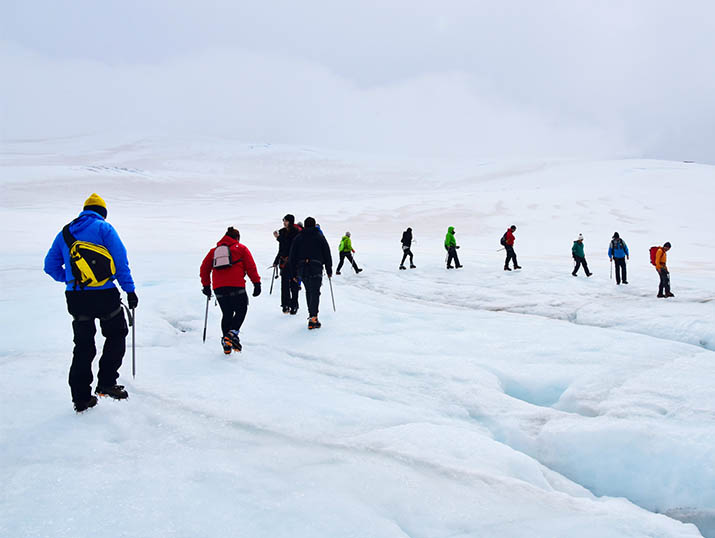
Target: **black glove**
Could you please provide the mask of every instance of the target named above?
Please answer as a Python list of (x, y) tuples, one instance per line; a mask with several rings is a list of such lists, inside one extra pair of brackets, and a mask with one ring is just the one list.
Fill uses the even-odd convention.
[(459, 246), (455, 246), (455, 249), (459, 249), (461, 247)]
[(256, 282), (252, 285), (254, 286), (253, 293), (253, 297), (256, 297), (260, 295), (261, 291), (261, 284), (260, 282)]
[(127, 293), (127, 300), (129, 309), (133, 309), (137, 307), (138, 305), (138, 297), (134, 291)]
[(202, 289), (202, 293), (209, 298), (212, 296), (211, 286), (204, 286)]

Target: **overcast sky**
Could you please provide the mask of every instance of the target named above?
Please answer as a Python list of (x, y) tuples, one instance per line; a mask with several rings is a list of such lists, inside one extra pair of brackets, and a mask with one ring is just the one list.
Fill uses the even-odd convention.
[(248, 142), (288, 143), (402, 154), (465, 154), (481, 157), (528, 156), (608, 157), (641, 156), (715, 163), (715, 2), (642, 0), (486, 1), (296, 1), (72, 0), (0, 0), (0, 138), (26, 138), (109, 132), (228, 136)]

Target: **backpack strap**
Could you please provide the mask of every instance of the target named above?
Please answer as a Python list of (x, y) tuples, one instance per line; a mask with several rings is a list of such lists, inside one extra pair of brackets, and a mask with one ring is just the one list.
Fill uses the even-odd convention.
[(76, 242), (76, 238), (72, 235), (69, 229), (71, 225), (76, 221), (76, 219), (63, 227), (62, 232), (63, 238), (68, 248), (71, 248), (74, 243)]

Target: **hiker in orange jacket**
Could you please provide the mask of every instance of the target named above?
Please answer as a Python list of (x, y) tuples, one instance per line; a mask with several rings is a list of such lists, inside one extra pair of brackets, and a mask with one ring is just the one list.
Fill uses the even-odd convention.
[(670, 290), (670, 280), (669, 271), (666, 263), (667, 261), (667, 253), (671, 247), (671, 242), (667, 242), (656, 252), (655, 261), (655, 265), (660, 277), (659, 289), (657, 297), (662, 298), (674, 297)]

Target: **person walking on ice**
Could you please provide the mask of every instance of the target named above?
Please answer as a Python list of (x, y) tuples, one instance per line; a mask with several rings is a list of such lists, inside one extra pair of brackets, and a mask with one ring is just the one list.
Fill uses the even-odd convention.
[(323, 266), (327, 274), (329, 280), (332, 276), (332, 259), (327, 241), (316, 225), (315, 218), (307, 217), (304, 221), (304, 229), (298, 235), (293, 242), (289, 256), (289, 263), (296, 279), (300, 279), (305, 287), (305, 293), (309, 314), (308, 329), (317, 329), (321, 327), (318, 317), (319, 309), (320, 289), (322, 282)]
[(402, 243), (403, 256), (399, 268), (401, 270), (406, 270), (404, 263), (408, 255), (410, 259), (410, 268), (416, 268), (413, 262), (413, 254), (411, 250), (411, 244), (413, 240), (412, 233), (412, 228), (408, 227), (402, 235), (401, 243)]
[(445, 239), (444, 245), (447, 252), (447, 269), (451, 269), (453, 268), (451, 264), (453, 260), (455, 264), (454, 268), (459, 268), (463, 267), (460, 263), (458, 258), (457, 251), (460, 247), (457, 245), (455, 235), (455, 229), (452, 225), (448, 229)]
[(509, 268), (509, 262), (513, 260), (513, 265), (514, 269), (521, 269), (517, 262), (517, 258), (513, 246), (515, 241), (515, 237), (513, 233), (517, 229), (515, 225), (511, 225), (505, 233), (502, 238), (501, 243), (505, 248), (506, 252), (506, 257), (504, 267), (504, 271), (511, 271), (511, 268)]
[(608, 255), (611, 262), (615, 262), (616, 281), (617, 285), (624, 284), (628, 284), (626, 266), (626, 259), (629, 259), (629, 251), (627, 245), (620, 237), (618, 232), (615, 232), (609, 246)]
[(572, 248), (572, 256), (576, 263), (574, 269), (572, 273), (573, 276), (577, 276), (577, 272), (582, 265), (588, 278), (593, 274), (589, 270), (585, 257), (583, 241), (583, 237), (582, 234), (579, 234), (578, 239), (574, 241)]
[(126, 348), (127, 324), (121, 302), (121, 296), (114, 283), (115, 279), (127, 294), (127, 303), (131, 310), (139, 305), (125, 247), (112, 225), (106, 222), (107, 208), (105, 201), (95, 193), (86, 200), (82, 211), (77, 218), (65, 226), (57, 235), (44, 260), (44, 271), (55, 280), (67, 285), (65, 293), (68, 311), (73, 318), (72, 326), (74, 338), (73, 358), (69, 373), (69, 383), (75, 411), (79, 413), (97, 405), (97, 397), (91, 394), (92, 375), (92, 362), (96, 354), (95, 340), (96, 329), (95, 320), (99, 319), (100, 328), (105, 340), (100, 359), (95, 394), (119, 400), (127, 399), (128, 394), (123, 385), (116, 385)]
[(279, 249), (273, 264), (273, 267), (280, 270), (281, 284), (281, 306), (283, 314), (296, 315), (299, 307), (298, 299), (300, 287), (298, 282), (295, 281), (289, 265), (287, 262), (291, 246), (293, 241), (302, 228), (294, 224), (295, 218), (292, 214), (287, 214), (283, 219), (283, 228), (274, 232), (274, 236), (279, 244)]
[(253, 284), (253, 297), (259, 296), (261, 292), (261, 282), (254, 260), (248, 248), (239, 242), (241, 233), (233, 227), (229, 227), (223, 238), (218, 241), (217, 245), (208, 252), (200, 266), (200, 277), (203, 288), (201, 292), (209, 298), (212, 294), (212, 287), (222, 312), (221, 327), (222, 331), (221, 344), (224, 352), (227, 356), (233, 351), (240, 352), (242, 348), (239, 337), (239, 333), (246, 316), (249, 302), (246, 290), (245, 276), (248, 276)]
[(351, 234), (348, 230), (343, 237), (339, 245), (339, 263), (336, 270), (336, 276), (341, 274), (341, 269), (346, 258), (349, 260), (356, 274), (361, 272), (363, 269), (359, 268), (352, 255), (356, 251), (352, 248), (351, 239)]
[(671, 242), (667, 242), (661, 247), (651, 247), (651, 256), (653, 256), (652, 249), (656, 249), (653, 261), (652, 262), (655, 266), (660, 278), (659, 287), (657, 297), (660, 298), (669, 298), (674, 296), (670, 289), (670, 281), (669, 270), (666, 263), (667, 261), (667, 253), (671, 247)]

